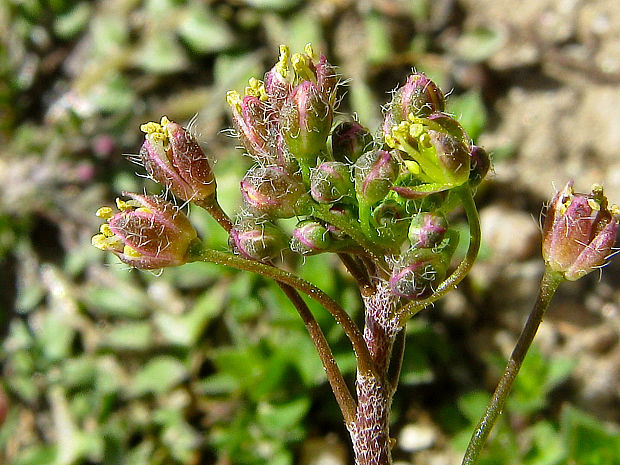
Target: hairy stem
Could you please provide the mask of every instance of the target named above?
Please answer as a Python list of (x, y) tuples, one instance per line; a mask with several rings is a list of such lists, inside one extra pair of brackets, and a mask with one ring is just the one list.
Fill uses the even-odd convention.
[(519, 338), (485, 412), (478, 423), (470, 441), (463, 460), (462, 465), (475, 465), (489, 434), (502, 411), (507, 398), (524, 359), (531, 345), (539, 326), (556, 290), (564, 279), (560, 274), (547, 269), (542, 278), (538, 297)]
[[(337, 365), (330, 347), (318, 323), (297, 291), (289, 285), (277, 282), (279, 286), (298, 312), (314, 344), (324, 368), (334, 395), (338, 403), (346, 423), (348, 424), (354, 420), (357, 406)], [(196, 204), (203, 208), (229, 233), (233, 227), (233, 223), (221, 207), (215, 196), (207, 201), (196, 202)]]
[(364, 373), (374, 373), (374, 365), (360, 330), (342, 307), (319, 288), (293, 274), (275, 267), (241, 258), (232, 254), (209, 249), (201, 249), (192, 252), (193, 256), (188, 257), (188, 261), (204, 261), (222, 265), (245, 271), (249, 271), (272, 279), (278, 282), (292, 287), (300, 292), (304, 293), (327, 309), (341, 326), (352, 344), (357, 357), (358, 369)]
[(404, 326), (409, 319), (432, 303), (438, 300), (457, 287), (457, 286), (468, 273), (476, 260), (480, 246), (481, 235), (479, 218), (476, 206), (473, 199), (473, 195), (470, 186), (466, 185), (461, 187), (456, 191), (460, 198), (468, 219), (470, 234), (470, 238), (469, 247), (465, 257), (451, 275), (440, 284), (432, 295), (425, 299), (418, 301), (413, 301), (405, 305), (396, 311), (396, 315), (401, 326)]

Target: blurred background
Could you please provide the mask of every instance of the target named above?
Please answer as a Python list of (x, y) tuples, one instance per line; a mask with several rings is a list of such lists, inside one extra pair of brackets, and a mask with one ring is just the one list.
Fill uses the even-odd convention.
[[(130, 0), (2, 0), (0, 8), (0, 371), (0, 463), (15, 465), (72, 465), (85, 464), (350, 465), (349, 441), (319, 360), (298, 316), (273, 283), (209, 264), (192, 264), (157, 275), (131, 270), (89, 244), (101, 221), (93, 214), (100, 205), (111, 205), (122, 190), (158, 192), (124, 154), (137, 153), (142, 137), (138, 125), (165, 116), (191, 127), (214, 161), (222, 204), (233, 215), (239, 202), (238, 183), (250, 163), (222, 129), (230, 127), (224, 93), (230, 89), (242, 90), (250, 76), (260, 77), (276, 60), (281, 42), (300, 52), (308, 41), (327, 56), (348, 82), (340, 110), (354, 113), (373, 131), (381, 123), (381, 106), (412, 69), (427, 72), (449, 95), (449, 107), (477, 142), (493, 153), (494, 172), (478, 191), (484, 242), (479, 263), (459, 289), (409, 323), (403, 378), (393, 406), (394, 457), (398, 464), (457, 465), (532, 303), (543, 267), (540, 255), (539, 213), (543, 204), (571, 177), (581, 192), (602, 181), (612, 201), (620, 201), (620, 11), (615, 0), (547, 0), (502, 2), (487, 0), (238, 0), (234, 1)], [(620, 463), (620, 260), (603, 271), (562, 287), (536, 339), (506, 409), (484, 453), (483, 464), (564, 465), (612, 465)], [(336, 298), (359, 322), (361, 311), (357, 290), (331, 256), (318, 256), (300, 263), (299, 273)], [(354, 377), (354, 358), (342, 332), (319, 307), (311, 304), (349, 381)], [(226, 249), (226, 238), (211, 219), (195, 208), (191, 220), (213, 248)]]

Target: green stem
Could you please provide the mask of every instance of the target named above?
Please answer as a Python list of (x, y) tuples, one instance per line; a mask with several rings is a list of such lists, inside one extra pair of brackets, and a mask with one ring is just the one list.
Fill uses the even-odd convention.
[(483, 416), (478, 423), (470, 441), (463, 460), (462, 465), (475, 465), (488, 436), (502, 411), (513, 384), (545, 313), (558, 287), (564, 279), (559, 273), (546, 269), (541, 281), (540, 288), (537, 300), (522, 331), (501, 378)]
[[(355, 420), (357, 405), (350, 392), (333, 356), (331, 349), (318, 323), (310, 311), (307, 305), (296, 290), (289, 285), (278, 282), (279, 286), (298, 312), (314, 344), (326, 372), (327, 377), (335, 397), (338, 403), (346, 423), (349, 424)], [(218, 202), (214, 195), (211, 199), (196, 202), (197, 205), (203, 208), (230, 234), (233, 224)]]
[(410, 302), (397, 310), (396, 314), (400, 325), (404, 326), (409, 319), (432, 303), (438, 300), (457, 287), (457, 286), (468, 273), (471, 269), (477, 257), (480, 246), (481, 236), (479, 216), (473, 198), (473, 194), (469, 185), (464, 185), (454, 191), (460, 198), (466, 213), (469, 225), (470, 233), (470, 240), (468, 250), (465, 257), (451, 275), (440, 284), (432, 295), (423, 300)]
[(188, 261), (205, 261), (255, 273), (272, 279), (280, 283), (290, 286), (307, 295), (327, 309), (341, 326), (351, 342), (357, 357), (359, 371), (367, 375), (375, 375), (374, 365), (371, 357), (360, 330), (342, 307), (319, 288), (289, 272), (262, 263), (241, 258), (232, 254), (210, 249), (204, 249), (197, 251), (193, 251), (193, 255), (189, 257)]

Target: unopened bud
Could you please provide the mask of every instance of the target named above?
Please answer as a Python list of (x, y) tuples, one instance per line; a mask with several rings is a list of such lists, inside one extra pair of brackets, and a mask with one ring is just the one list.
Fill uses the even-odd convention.
[(447, 267), (444, 259), (440, 253), (435, 252), (431, 249), (412, 249), (404, 254), (399, 263), (395, 266), (390, 279), (390, 288), (395, 295), (409, 299), (422, 299), (427, 297), (432, 294), (437, 285), (441, 283), (445, 276)]
[(253, 95), (247, 95), (242, 98), (236, 91), (230, 91), (227, 96), (227, 100), (231, 108), (233, 125), (240, 139), (248, 153), (258, 161), (264, 164), (273, 164), (275, 144), (273, 135), (270, 130), (268, 108), (267, 103), (262, 101), (257, 97)]
[(176, 196), (184, 200), (191, 201), (203, 200), (214, 195), (216, 188), (216, 182), (207, 157), (197, 142), (189, 132), (178, 124), (170, 121), (164, 116), (160, 124), (152, 122), (142, 125), (141, 129), (146, 133), (144, 142), (140, 151), (141, 160), (150, 176), (169, 190)]
[(288, 239), (284, 233), (275, 225), (271, 223), (263, 223), (256, 225), (236, 225), (230, 232), (230, 236), (229, 243), (232, 249), (249, 259), (260, 261), (267, 261), (278, 257), (287, 245)]
[(367, 152), (358, 159), (354, 166), (354, 177), (356, 194), (359, 202), (369, 205), (373, 204), (381, 200), (387, 195), (394, 183), (399, 173), (399, 162), (391, 153), (384, 150), (379, 150), (375, 151)]
[(370, 132), (365, 128), (356, 122), (342, 122), (332, 132), (331, 139), (332, 153), (334, 160), (351, 164), (355, 163), (362, 153), (371, 148), (372, 148), (373, 138)]
[(425, 117), (436, 112), (443, 112), (445, 109), (445, 98), (442, 92), (434, 82), (421, 73), (414, 73), (408, 77), (407, 82), (397, 90), (390, 105), (390, 111), (393, 115), (397, 123), (408, 119), (410, 114), (416, 117)]
[(289, 218), (298, 215), (298, 202), (305, 193), (305, 189), (300, 179), (294, 174), (287, 173), (282, 167), (254, 165), (246, 174), (241, 183), (241, 191), (246, 204), (259, 212), (272, 218)]
[(177, 207), (157, 196), (148, 196), (131, 193), (123, 193), (133, 199), (126, 202), (119, 199), (117, 203), (121, 212), (114, 214), (111, 208), (105, 207), (98, 210), (97, 215), (108, 221), (101, 228), (101, 234), (95, 235), (92, 239), (92, 244), (98, 248), (110, 251), (118, 256), (120, 260), (129, 265), (142, 269), (156, 269), (171, 266), (181, 265), (187, 261), (186, 255), (191, 243), (196, 239), (197, 235), (195, 230), (185, 215)]
[(470, 156), (470, 167), (469, 182), (472, 187), (477, 187), (486, 176), (491, 166), (491, 162), (489, 154), (484, 148), (475, 145), (471, 147)]
[(440, 244), (444, 237), (448, 227), (448, 223), (444, 215), (436, 213), (426, 212), (422, 212), (413, 216), (409, 229), (408, 235), (412, 247), (417, 248), (431, 248)]
[(332, 125), (333, 109), (329, 103), (325, 101), (316, 85), (309, 81), (304, 81), (296, 86), (282, 108), (280, 115), (280, 124), (288, 151), (296, 158), (300, 165), (310, 167), (315, 166), (318, 154), (323, 150)]
[(350, 167), (344, 163), (338, 162), (325, 162), (310, 171), (310, 177), (311, 195), (313, 199), (320, 203), (332, 203), (343, 200), (353, 194), (353, 183), (351, 177)]
[(399, 245), (404, 241), (407, 235), (409, 224), (409, 216), (405, 207), (399, 203), (393, 200), (386, 200), (373, 210), (373, 217), (374, 221), (377, 226), (377, 232), (379, 236)]
[(326, 226), (315, 220), (309, 219), (299, 222), (293, 232), (290, 244), (291, 250), (302, 255), (312, 255), (328, 251), (332, 243), (332, 238)]

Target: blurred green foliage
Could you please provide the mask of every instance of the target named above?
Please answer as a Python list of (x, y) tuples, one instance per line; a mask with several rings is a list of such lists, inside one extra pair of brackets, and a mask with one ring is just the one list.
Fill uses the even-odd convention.
[[(446, 89), (454, 89), (449, 108), (476, 139), (485, 130), (487, 111), (481, 88), (463, 73), (463, 66), (484, 62), (503, 39), (497, 31), (466, 29), (443, 2), (416, 1), (279, 0), (197, 1), (171, 0), (11, 0), (0, 2), (0, 336), (1, 385), (8, 394), (11, 409), (0, 431), (0, 462), (20, 465), (128, 464), (294, 464), (305, 437), (335, 432), (346, 445), (346, 434), (315, 351), (298, 316), (273, 283), (208, 264), (193, 264), (158, 275), (131, 271), (89, 245), (97, 226), (94, 210), (124, 190), (157, 189), (121, 154), (136, 153), (140, 138), (139, 124), (166, 115), (185, 124), (197, 114), (191, 126), (214, 160), (222, 206), (233, 213), (239, 201), (238, 183), (248, 163), (219, 130), (228, 124), (225, 91), (243, 88), (249, 76), (260, 76), (276, 58), (278, 44), (287, 43), (296, 51), (309, 41), (326, 53), (349, 83), (342, 106), (357, 113), (362, 123), (376, 129), (381, 121), (380, 107), (412, 68), (426, 71)], [(504, 423), (486, 453), (485, 463), (609, 465), (618, 459), (618, 436), (595, 420), (567, 406), (559, 418), (543, 419), (550, 393), (568, 374), (570, 364), (530, 355), (509, 407), (526, 421), (517, 438)], [(437, 372), (452, 364), (463, 364), (442, 332), (420, 319), (409, 326), (402, 382), (406, 390), (428, 385), (441, 392)], [(351, 282), (331, 258), (311, 257), (299, 271), (341, 302), (358, 320), (361, 316), (359, 297)], [(340, 328), (313, 302), (308, 302), (332, 345), (338, 362), (349, 381), (353, 380), (354, 359)], [(443, 429), (453, 433), (476, 420), (487, 397), (475, 392), (462, 397)], [(225, 249), (227, 237), (205, 213), (193, 211), (191, 220), (213, 248)], [(406, 420), (407, 398), (396, 397), (395, 422)], [(460, 36), (454, 51), (440, 37), (448, 26)], [(459, 432), (453, 442), (458, 450), (465, 448)]]

